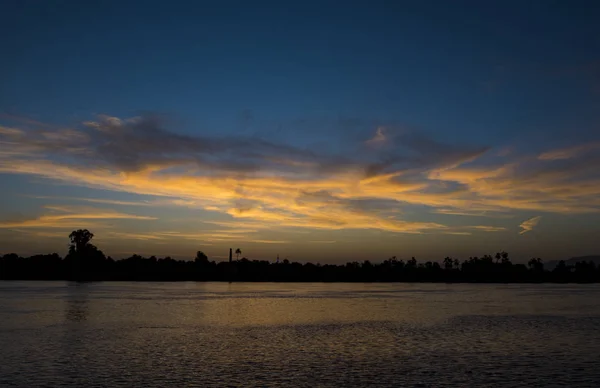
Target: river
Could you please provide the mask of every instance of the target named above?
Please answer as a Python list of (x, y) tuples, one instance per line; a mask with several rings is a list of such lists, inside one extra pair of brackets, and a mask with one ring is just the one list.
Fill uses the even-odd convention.
[(395, 284), (253, 283), (156, 283), (110, 282), (78, 284), (65, 282), (0, 282), (0, 387), (68, 386), (73, 387), (225, 387), (237, 386), (270, 387), (484, 387), (557, 386), (600, 387), (600, 285)]

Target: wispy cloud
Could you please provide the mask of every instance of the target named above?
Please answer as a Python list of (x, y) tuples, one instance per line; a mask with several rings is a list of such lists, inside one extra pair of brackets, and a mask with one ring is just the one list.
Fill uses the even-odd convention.
[(480, 230), (486, 232), (501, 232), (506, 230), (506, 228), (504, 227), (489, 226), (485, 226), (479, 225), (481, 226), (476, 226), (468, 227), (473, 229)]
[(512, 218), (515, 216), (510, 214), (506, 214), (506, 210), (499, 209), (494, 211), (488, 211), (484, 210), (476, 211), (463, 210), (445, 209), (442, 208), (438, 209), (433, 209), (432, 212), (438, 214), (450, 215), (455, 216), (481, 217), (496, 218)]
[(28, 219), (0, 221), (0, 228), (63, 228), (76, 227), (81, 224), (91, 224), (95, 220), (127, 219), (144, 220), (155, 220), (155, 217), (141, 216), (102, 209), (98, 209), (83, 207), (68, 207), (48, 205), (44, 207), (47, 213), (34, 218)]
[(152, 241), (161, 240), (165, 240), (165, 237), (157, 234), (151, 233), (144, 233), (120, 232), (116, 232), (110, 231), (105, 235), (109, 238), (114, 238), (132, 240), (140, 240), (145, 241), (154, 240)]
[(206, 231), (207, 230), (180, 232), (182, 231), (160, 231), (152, 233), (153, 236), (164, 239), (169, 239), (174, 240), (178, 239), (199, 241), (206, 242), (237, 241), (244, 241), (253, 240), (252, 236), (258, 231), (250, 229), (237, 229), (229, 228), (231, 229), (226, 229)]
[(36, 228), (32, 229), (17, 229), (11, 228), (12, 232), (17, 232), (22, 235), (33, 236), (42, 238), (46, 238), (55, 239), (60, 238), (65, 239), (68, 234), (63, 231), (55, 231), (49, 230), (51, 231), (40, 230)]
[(244, 242), (262, 244), (284, 244), (289, 243), (289, 241), (281, 240), (272, 240), (254, 239), (249, 239), (245, 240), (241, 240)]
[(87, 202), (92, 203), (113, 205), (124, 206), (150, 206), (157, 205), (157, 203), (150, 201), (132, 201), (116, 200), (96, 198), (76, 197), (68, 197), (50, 196), (28, 195), (27, 197), (39, 199), (46, 199), (66, 201), (73, 202)]
[(0, 134), (7, 136), (18, 136), (23, 134), (23, 131), (18, 129), (14, 128), (7, 127), (0, 125)]
[(519, 225), (522, 229), (519, 234), (523, 234), (530, 231), (535, 227), (536, 227), (539, 222), (541, 218), (541, 216), (536, 216), (524, 221)]
[(550, 151), (542, 153), (537, 157), (541, 160), (558, 160), (569, 159), (579, 157), (593, 150), (600, 148), (600, 141), (591, 143), (560, 149)]
[[(253, 231), (260, 228), (373, 229), (399, 233), (442, 233), (501, 232), (504, 227), (480, 225), (461, 230), (438, 221), (422, 220), (406, 216), (402, 209), (412, 206), (427, 207), (432, 213), (482, 217), (511, 217), (515, 211), (533, 210), (555, 213), (587, 213), (600, 211), (600, 158), (590, 149), (577, 158), (554, 157), (555, 162), (547, 163), (548, 157), (510, 155), (480, 163), (491, 147), (445, 144), (419, 134), (407, 132), (390, 135), (391, 129), (377, 129), (372, 140), (387, 143), (385, 148), (367, 149), (357, 139), (356, 152), (319, 152), (251, 137), (192, 137), (165, 130), (164, 123), (153, 117), (125, 119), (104, 116), (75, 129), (23, 129), (0, 136), (11, 144), (0, 143), (0, 172), (31, 175), (62, 183), (156, 197), (147, 203), (158, 206), (168, 205), (210, 210), (243, 224), (254, 224)], [(82, 199), (87, 202), (99, 204), (145, 206), (146, 202)], [(211, 236), (202, 235), (212, 241), (232, 237), (231, 233), (224, 231)], [(59, 219), (45, 219), (49, 224)]]
[(285, 244), (290, 242), (286, 240), (278, 240), (261, 238), (256, 230), (227, 228), (229, 229), (188, 231), (184, 232), (174, 231), (133, 232), (125, 231), (108, 231), (103, 234), (107, 239), (128, 239), (158, 242), (168, 242), (172, 243), (177, 241), (188, 240), (203, 245), (211, 245), (212, 243), (229, 242), (264, 244)]
[(370, 139), (366, 141), (366, 145), (373, 146), (385, 143), (387, 138), (385, 134), (385, 128), (383, 127), (378, 127), (376, 131), (374, 136)]

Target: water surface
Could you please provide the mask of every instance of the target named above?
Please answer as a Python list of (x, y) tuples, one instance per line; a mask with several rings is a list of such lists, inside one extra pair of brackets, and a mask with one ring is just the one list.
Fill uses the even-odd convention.
[(600, 285), (327, 284), (227, 283), (134, 283), (0, 282), (0, 386), (180, 387), (243, 386), (287, 387), (432, 386), (441, 387), (600, 386)]

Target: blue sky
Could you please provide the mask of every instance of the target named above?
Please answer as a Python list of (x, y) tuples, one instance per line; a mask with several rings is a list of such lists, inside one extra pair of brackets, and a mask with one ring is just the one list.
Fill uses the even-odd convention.
[(278, 254), (299, 260), (332, 261), (383, 259), (392, 255), (434, 259), (449, 255), (464, 257), (506, 249), (519, 261), (534, 255), (550, 259), (598, 253), (599, 167), (600, 103), (600, 6), (594, 1), (390, 2), (138, 2), (8, 1), (1, 6), (0, 39), (5, 54), (0, 65), (0, 199), (0, 251), (27, 253), (65, 250), (67, 232), (76, 227), (90, 227), (104, 252), (120, 257), (133, 252), (191, 258), (198, 248), (217, 259), (238, 245), (249, 258), (273, 258)]

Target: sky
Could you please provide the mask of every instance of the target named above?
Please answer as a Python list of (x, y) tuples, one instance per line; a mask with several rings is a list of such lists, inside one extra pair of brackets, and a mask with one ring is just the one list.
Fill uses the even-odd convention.
[(238, 247), (248, 259), (284, 259), (330, 263), (367, 260), (380, 261), (392, 256), (440, 261), (445, 255), (462, 259), (506, 250), (517, 263), (534, 256), (549, 260), (600, 253), (600, 3), (593, 1), (304, 1), (300, 2), (232, 1), (105, 1), (97, 2), (8, 0), (0, 5), (0, 211), (0, 253), (16, 252), (23, 255), (67, 251), (69, 232), (84, 227), (94, 232), (94, 244), (116, 259), (136, 254), (192, 259), (199, 249), (218, 262)]

